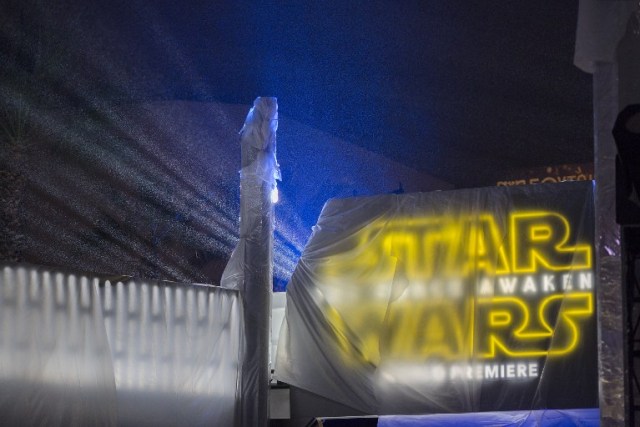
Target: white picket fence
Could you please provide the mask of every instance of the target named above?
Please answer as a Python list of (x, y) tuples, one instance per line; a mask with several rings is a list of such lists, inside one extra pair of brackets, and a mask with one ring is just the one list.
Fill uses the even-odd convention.
[(238, 292), (217, 287), (128, 279), (122, 280), (53, 271), (44, 267), (4, 265), (0, 277), (0, 417), (3, 425), (205, 425), (232, 426), (238, 424), (239, 385), (244, 351), (242, 304)]

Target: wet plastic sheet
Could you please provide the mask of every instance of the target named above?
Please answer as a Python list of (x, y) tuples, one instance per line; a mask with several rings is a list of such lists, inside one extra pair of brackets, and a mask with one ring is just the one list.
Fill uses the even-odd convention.
[(594, 73), (598, 62), (614, 63), (615, 59), (617, 46), (624, 34), (628, 24), (631, 14), (638, 9), (638, 2), (634, 0), (603, 1), (599, 0), (580, 0), (577, 27), (574, 60), (574, 64), (585, 72)]
[(240, 134), (241, 160), (240, 238), (223, 273), (220, 286), (240, 291), (244, 305), (247, 351), (247, 356), (242, 369), (244, 374), (242, 384), (242, 425), (248, 427), (266, 426), (268, 421), (268, 399), (270, 375), (269, 362), (271, 299), (273, 280), (273, 239), (274, 213), (272, 196), (277, 190), (276, 180), (281, 178), (276, 156), (276, 134), (278, 122), (277, 99), (258, 96), (249, 112)]
[(39, 267), (3, 265), (0, 282), (0, 417), (3, 425), (134, 425), (138, 426), (181, 425), (238, 425), (240, 367), (244, 356), (244, 344), (241, 301), (237, 292), (210, 286), (190, 285), (153, 281), (107, 279), (80, 274), (58, 272)]
[(275, 378), (368, 414), (411, 414), (598, 407), (595, 287), (593, 268), (593, 187), (591, 182), (515, 187), (506, 187), (335, 200), (327, 202), (288, 287), (286, 315), (278, 350)]
[(463, 425), (488, 426), (495, 427), (524, 427), (567, 426), (598, 427), (600, 422), (598, 409), (583, 409), (581, 410), (547, 410), (520, 412), (495, 412), (464, 414), (443, 414), (420, 416), (383, 416), (378, 419), (378, 427), (457, 427)]

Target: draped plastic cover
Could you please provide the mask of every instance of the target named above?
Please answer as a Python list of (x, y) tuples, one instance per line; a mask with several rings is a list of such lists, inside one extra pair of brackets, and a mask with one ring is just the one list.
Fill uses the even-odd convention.
[(221, 286), (240, 291), (244, 305), (247, 353), (242, 370), (244, 374), (242, 384), (242, 425), (249, 427), (267, 426), (268, 418), (268, 399), (270, 375), (269, 364), (270, 332), (270, 307), (273, 282), (273, 240), (274, 212), (271, 194), (277, 190), (276, 181), (281, 178), (276, 156), (276, 134), (278, 122), (277, 99), (268, 97), (257, 97), (240, 132), (241, 161), (240, 239), (223, 273)]
[(276, 364), (277, 379), (369, 414), (396, 414), (522, 410), (542, 408), (593, 408), (598, 406), (595, 287), (593, 270), (593, 187), (591, 182), (465, 190), (333, 200), (326, 204), (289, 285), (286, 312)]
[(0, 418), (2, 425), (130, 425), (143, 426), (208, 425), (231, 426), (237, 424), (238, 414), (240, 368), (244, 355), (241, 301), (237, 292), (216, 287), (134, 280), (112, 280), (79, 274), (55, 272), (43, 268), (23, 266), (3, 266), (0, 281)]
[(632, 13), (639, 9), (638, 2), (634, 0), (619, 0), (613, 1), (591, 0), (580, 0), (576, 36), (574, 59), (574, 64), (584, 71), (591, 73), (595, 72), (595, 64), (599, 62), (614, 63), (616, 55), (616, 49), (626, 30)]
[(377, 427), (424, 427), (428, 426), (447, 427), (458, 427), (462, 425), (472, 425), (498, 427), (523, 427), (562, 426), (600, 427), (600, 414), (598, 409), (556, 410), (489, 412), (480, 414), (476, 413), (470, 414), (448, 414), (401, 416), (384, 416), (379, 418)]

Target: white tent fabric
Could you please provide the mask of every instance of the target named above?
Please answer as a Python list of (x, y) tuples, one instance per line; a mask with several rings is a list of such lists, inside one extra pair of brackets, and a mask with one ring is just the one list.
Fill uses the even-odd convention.
[(46, 268), (20, 265), (4, 265), (0, 278), (0, 415), (3, 425), (47, 425), (56, 426), (114, 425), (159, 426), (190, 425), (237, 425), (240, 395), (238, 387), (245, 348), (244, 344), (242, 308), (238, 292), (217, 287), (125, 279), (109, 279), (83, 274), (54, 271)]

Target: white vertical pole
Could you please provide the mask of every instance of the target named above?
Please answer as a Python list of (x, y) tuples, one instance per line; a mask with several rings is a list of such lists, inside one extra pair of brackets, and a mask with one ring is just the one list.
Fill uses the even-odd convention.
[(276, 157), (277, 103), (276, 98), (256, 98), (241, 131), (241, 195), (240, 218), (240, 240), (223, 275), (221, 286), (240, 289), (243, 300), (247, 349), (245, 361), (242, 369), (241, 398), (241, 413), (242, 425), (246, 427), (267, 426), (268, 421), (270, 320), (273, 267), (273, 236), (274, 222), (271, 195), (276, 186), (276, 179), (281, 179)]
[(612, 131), (619, 110), (618, 101), (618, 71), (616, 63), (598, 62), (595, 66), (593, 77), (594, 138), (596, 232), (596, 252), (598, 284), (597, 304), (598, 308), (599, 364), (599, 391), (601, 422), (602, 426), (624, 426), (628, 412), (626, 386), (624, 329), (625, 331), (622, 273), (620, 238), (620, 230), (615, 221), (615, 174), (616, 149)]

